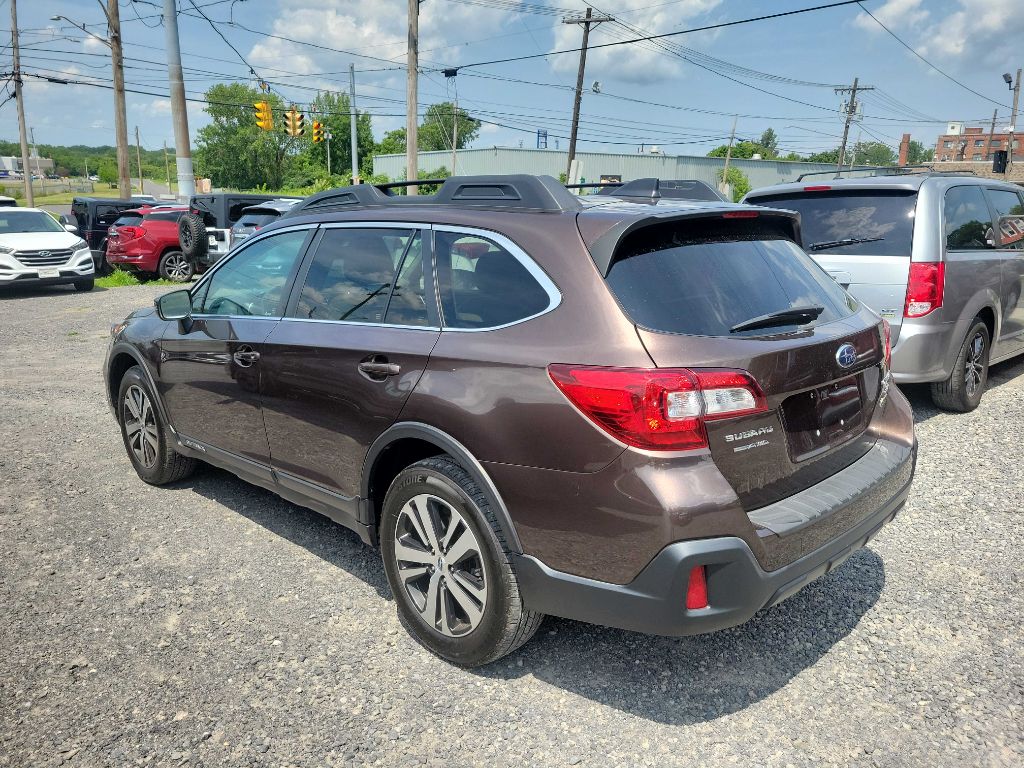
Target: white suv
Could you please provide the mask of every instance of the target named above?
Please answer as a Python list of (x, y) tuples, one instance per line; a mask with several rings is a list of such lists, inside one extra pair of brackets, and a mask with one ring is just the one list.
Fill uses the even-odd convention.
[(63, 226), (44, 210), (33, 208), (0, 208), (0, 286), (31, 283), (48, 285), (72, 283), (80, 291), (92, 290), (94, 283), (94, 263), (88, 244), (78, 235), (75, 226)]

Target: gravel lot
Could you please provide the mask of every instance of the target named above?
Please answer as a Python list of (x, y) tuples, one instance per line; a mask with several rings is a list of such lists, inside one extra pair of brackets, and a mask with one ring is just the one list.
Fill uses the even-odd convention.
[(99, 372), (110, 324), (164, 290), (145, 286), (77, 294), (68, 289), (0, 295), (0, 766), (255, 765), (262, 766), (411, 765), (690, 765), (799, 766), (1024, 765), (1022, 544), (1024, 364), (999, 366), (980, 410), (963, 417), (932, 409), (925, 390), (911, 389), (922, 447), (916, 484), (908, 507), (867, 549), (784, 604), (729, 632), (683, 639), (657, 638), (548, 618), (537, 637), (516, 654), (480, 672), (458, 671), (426, 653), (400, 630), (377, 554), (344, 529), (219, 470), (208, 469), (176, 487), (155, 489), (136, 479), (103, 396)]

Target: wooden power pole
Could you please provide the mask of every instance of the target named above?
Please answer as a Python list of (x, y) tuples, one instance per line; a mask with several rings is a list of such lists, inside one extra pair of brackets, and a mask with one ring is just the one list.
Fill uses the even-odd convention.
[(31, 173), (29, 166), (29, 155), (26, 123), (23, 100), (22, 81), (20, 66), (20, 57), (16, 0), (11, 0), (13, 75), (18, 118), (20, 143), (22, 159), (22, 168), (25, 190), (26, 204), (29, 208), (34, 206), (34, 200)]
[(849, 133), (850, 126), (857, 113), (858, 105), (856, 98), (858, 92), (863, 91), (874, 90), (874, 87), (869, 87), (859, 86), (859, 81), (856, 77), (853, 82), (852, 88), (844, 88), (836, 89), (836, 94), (850, 93), (850, 98), (846, 104), (845, 115), (844, 131), (837, 164), (837, 174), (843, 170)]
[(139, 184), (140, 193), (144, 193), (144, 185), (141, 161), (141, 152), (140, 133), (137, 125), (135, 129), (137, 164), (140, 186)]
[[(408, 0), (408, 41), (407, 64), (407, 85), (406, 158), (407, 164), (406, 175), (408, 181), (418, 181), (418, 17), (420, 0)], [(407, 194), (414, 195), (418, 194), (418, 186), (406, 187)]]
[(572, 123), (571, 127), (566, 176), (566, 183), (572, 183), (572, 164), (575, 158), (579, 118), (589, 36), (591, 26), (604, 22), (613, 20), (610, 16), (594, 17), (592, 7), (587, 7), (584, 17), (565, 18), (561, 21), (566, 24), (578, 24), (583, 26), (583, 34), (575, 93)]

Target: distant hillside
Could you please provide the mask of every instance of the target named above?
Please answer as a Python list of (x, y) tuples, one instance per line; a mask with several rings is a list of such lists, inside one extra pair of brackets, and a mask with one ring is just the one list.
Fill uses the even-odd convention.
[[(116, 148), (112, 146), (87, 146), (83, 145), (65, 146), (38, 144), (37, 148), (40, 156), (53, 159), (57, 174), (64, 175), (78, 176), (84, 175), (87, 164), (89, 173), (111, 176), (116, 180)], [(143, 176), (160, 179), (166, 175), (163, 150), (150, 150), (142, 149)], [(20, 157), (20, 144), (16, 141), (0, 141), (0, 156), (11, 156)], [(130, 166), (132, 176), (137, 175), (135, 147), (130, 146)], [(173, 150), (169, 148), (168, 153), (172, 177), (175, 173)]]

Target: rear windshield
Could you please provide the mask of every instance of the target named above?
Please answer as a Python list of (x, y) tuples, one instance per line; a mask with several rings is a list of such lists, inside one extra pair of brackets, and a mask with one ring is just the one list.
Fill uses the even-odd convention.
[(805, 249), (810, 253), (831, 253), (843, 255), (886, 256), (911, 257), (914, 220), (917, 196), (915, 192), (901, 191), (869, 190), (865, 191), (838, 191), (759, 196), (748, 200), (751, 204), (769, 206), (797, 211), (801, 216), (802, 238)]
[(173, 211), (158, 211), (146, 214), (143, 219), (146, 221), (157, 221), (176, 222), (187, 212), (183, 210), (175, 210)]
[(126, 226), (135, 226), (142, 222), (143, 218), (142, 214), (135, 213), (131, 214), (122, 214), (110, 225), (115, 227)]
[(234, 226), (239, 229), (249, 227), (261, 227), (269, 223), (278, 217), (278, 214), (268, 213), (248, 213), (241, 216)]
[[(772, 238), (770, 232), (750, 231), (750, 239), (725, 239), (713, 230), (681, 232), (672, 226), (656, 226), (632, 234), (620, 247), (606, 280), (627, 315), (640, 326), (658, 332), (731, 337), (772, 335), (810, 327), (850, 316), (857, 308), (857, 303), (798, 246), (789, 239)], [(761, 316), (806, 307), (821, 307), (821, 312), (811, 324), (803, 321), (732, 333), (732, 327)]]

